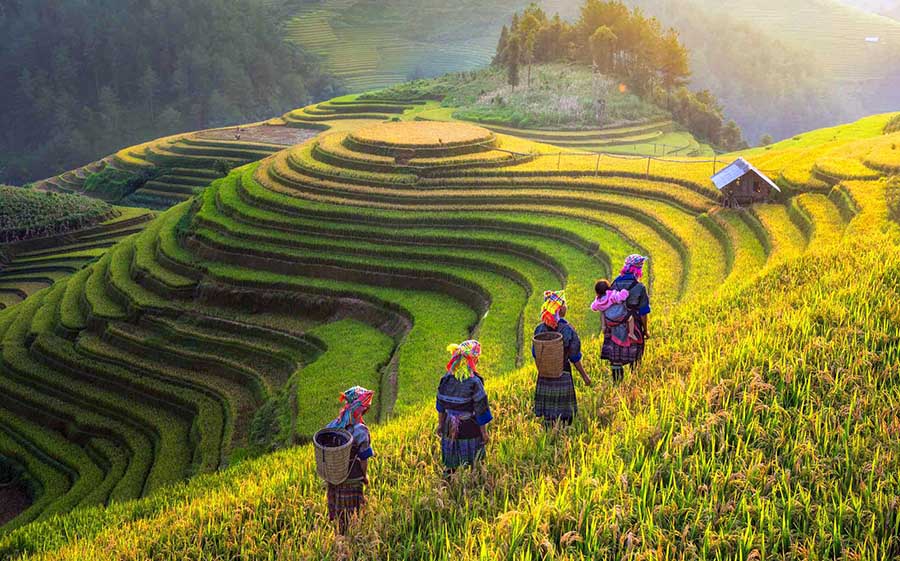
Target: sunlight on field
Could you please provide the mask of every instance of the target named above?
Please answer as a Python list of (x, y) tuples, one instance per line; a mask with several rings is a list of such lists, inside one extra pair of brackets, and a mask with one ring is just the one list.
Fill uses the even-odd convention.
[[(0, 314), (4, 392), (82, 427), (102, 427), (104, 434), (80, 444), (17, 415), (4, 413), (1, 444), (42, 484), (42, 496), (0, 539), (3, 553), (48, 552), (59, 558), (116, 558), (134, 551), (154, 551), (167, 558), (269, 551), (280, 556), (338, 557), (341, 546), (330, 536), (308, 446), (294, 447), (176, 487), (168, 484), (224, 466), (228, 453), (249, 454), (265, 421), (270, 444), (304, 441), (331, 413), (315, 405), (360, 380), (380, 391), (370, 514), (356, 530), (358, 536), (393, 536), (364, 546), (370, 556), (436, 556), (450, 539), (464, 558), (515, 550), (566, 555), (609, 550), (627, 528), (644, 528), (637, 549), (666, 542), (668, 529), (679, 528), (702, 556), (790, 554), (795, 547), (835, 552), (837, 538), (818, 534), (840, 510), (842, 544), (875, 558), (889, 546), (892, 492), (899, 487), (889, 419), (897, 404), (897, 300), (880, 297), (900, 263), (885, 251), (900, 235), (888, 216), (881, 170), (900, 166), (880, 116), (745, 154), (762, 165), (779, 165), (782, 178), (822, 172), (845, 175), (830, 189), (799, 180), (786, 199), (740, 211), (718, 209), (709, 160), (557, 156), (558, 148), (454, 122), (378, 122), (382, 116), (420, 110), (419, 104), (348, 100), (290, 114), (285, 119), (344, 127), (231, 172), (190, 202), (177, 205), (90, 266)], [(430, 401), (447, 340), (460, 340), (474, 330), (485, 348), (483, 367), (499, 424), (477, 487), (439, 487), (434, 446), (409, 446), (431, 427)], [(596, 390), (580, 389), (584, 413), (568, 433), (547, 433), (528, 417), (531, 368), (525, 345), (545, 288), (567, 285), (572, 319), (587, 339), (587, 364), (602, 382)], [(589, 305), (594, 278), (612, 275), (625, 255), (636, 250), (650, 255), (655, 334), (644, 367), (617, 388), (604, 379)], [(678, 497), (685, 517), (708, 516), (726, 502), (735, 506), (705, 530), (662, 515), (665, 497)], [(156, 488), (151, 497), (51, 518), (74, 507), (139, 497)], [(440, 539), (403, 529), (412, 522)], [(811, 531), (796, 538), (789, 529), (799, 523)], [(277, 511), (289, 517), (288, 532), (281, 531)], [(82, 466), (72, 480), (60, 465)], [(743, 491), (750, 484), (758, 491), (751, 502)], [(837, 458), (825, 467), (816, 457)]]

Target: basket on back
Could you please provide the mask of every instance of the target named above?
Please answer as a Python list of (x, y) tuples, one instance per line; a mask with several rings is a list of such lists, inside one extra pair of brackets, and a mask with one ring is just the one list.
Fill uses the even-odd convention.
[(313, 439), (317, 472), (322, 479), (333, 485), (339, 485), (345, 482), (349, 476), (351, 448), (353, 441), (353, 437), (348, 431), (341, 429), (326, 428), (317, 432)]
[(564, 370), (565, 360), (565, 353), (562, 333), (554, 332), (544, 332), (534, 336), (533, 341), (536, 364), (539, 376), (547, 378), (559, 378)]

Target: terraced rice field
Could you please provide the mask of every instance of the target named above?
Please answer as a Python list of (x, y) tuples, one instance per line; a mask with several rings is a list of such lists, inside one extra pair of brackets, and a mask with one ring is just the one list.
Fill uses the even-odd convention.
[[(281, 452), (178, 487), (169, 484), (218, 469), (256, 449), (303, 442), (332, 415), (338, 391), (357, 383), (379, 390), (371, 421), (378, 421), (371, 508), (357, 528), (358, 558), (430, 558), (452, 549), (461, 559), (590, 555), (626, 546), (632, 556), (662, 551), (705, 558), (799, 557), (798, 548), (824, 556), (849, 548), (873, 559), (896, 546), (898, 467), (895, 443), (899, 351), (896, 300), (874, 290), (853, 291), (848, 282), (888, 289), (900, 266), (894, 246), (900, 231), (887, 217), (883, 177), (845, 180), (820, 193), (799, 183), (802, 194), (744, 211), (719, 209), (706, 160), (641, 161), (584, 159), (547, 163), (547, 146), (470, 125), (403, 120), (384, 123), (418, 105), (340, 99), (286, 115), (286, 122), (331, 127), (327, 134), (238, 168), (113, 247), (95, 264), (0, 313), (0, 450), (40, 484), (34, 504), (0, 533), (0, 554), (43, 552), (58, 558), (342, 557), (347, 543), (336, 539), (326, 521), (308, 445)], [(433, 394), (445, 357), (445, 344), (474, 336), (484, 345), (482, 364), (498, 420), (485, 470), (468, 475), (476, 485), (441, 485), (433, 443)], [(596, 391), (581, 391), (582, 417), (570, 431), (545, 431), (527, 415), (532, 377), (527, 342), (546, 288), (567, 288), (571, 319), (586, 340), (586, 363), (601, 384)], [(588, 311), (595, 279), (614, 275), (626, 254), (649, 254), (653, 344), (643, 368), (616, 388), (600, 373), (596, 319)], [(871, 136), (842, 155), (863, 166), (891, 136)], [(783, 174), (799, 173), (808, 160), (785, 148)]]
[(207, 138), (202, 134), (186, 135), (154, 142), (125, 150), (116, 154), (113, 160), (116, 167), (134, 172), (146, 168), (163, 170), (162, 174), (147, 183), (126, 198), (127, 203), (152, 208), (166, 208), (190, 198), (229, 169), (266, 157), (283, 149), (284, 145), (249, 140), (239, 132), (235, 131), (231, 138)]
[(154, 209), (165, 209), (190, 198), (214, 180), (224, 175), (230, 169), (268, 156), (288, 146), (302, 142), (315, 135), (316, 131), (293, 127), (255, 124), (172, 136), (125, 149), (98, 162), (35, 184), (35, 189), (62, 192), (73, 192), (95, 197), (110, 199), (105, 193), (85, 193), (84, 188), (87, 177), (108, 167), (131, 172), (154, 170), (157, 175), (123, 200), (112, 200), (117, 203)]
[(494, 54), (495, 40), (491, 37), (479, 37), (454, 46), (440, 40), (424, 41), (405, 36), (390, 19), (366, 18), (365, 25), (356, 24), (354, 12), (369, 7), (354, 0), (325, 0), (308, 4), (284, 25), (286, 38), (325, 58), (325, 67), (342, 81), (348, 92), (356, 93), (381, 88), (406, 81), (413, 77), (423, 77), (476, 68), (489, 64)]
[(853, 124), (818, 130), (788, 139), (767, 148), (759, 148), (740, 153), (757, 167), (787, 187), (797, 191), (816, 191), (827, 194), (834, 187), (844, 181), (855, 180), (876, 180), (880, 177), (898, 173), (897, 156), (900, 152), (900, 137), (895, 133), (884, 134), (885, 125), (890, 121), (892, 114), (883, 114), (864, 118)]
[(690, 133), (678, 130), (678, 126), (672, 121), (662, 120), (624, 126), (581, 131), (563, 131), (518, 129), (493, 125), (482, 125), (493, 131), (573, 150), (582, 150), (599, 153), (649, 156), (714, 156), (714, 151), (708, 145), (700, 144)]
[(74, 274), (101, 256), (111, 247), (123, 239), (142, 230), (154, 215), (145, 209), (119, 208), (113, 217), (94, 226), (56, 236), (29, 240), (3, 246), (6, 259), (0, 261), (0, 310), (17, 304), (26, 298)]

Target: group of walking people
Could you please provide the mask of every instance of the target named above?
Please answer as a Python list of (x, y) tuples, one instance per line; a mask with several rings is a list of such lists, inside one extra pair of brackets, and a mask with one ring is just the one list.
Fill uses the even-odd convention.
[[(437, 435), (440, 439), (445, 476), (461, 467), (475, 465), (483, 458), (489, 437), (488, 426), (493, 418), (483, 380), (477, 369), (482, 350), (479, 341), (469, 340), (448, 347), (450, 358), (438, 385), (435, 407), (438, 415)], [(648, 332), (648, 317), (651, 310), (648, 292), (642, 281), (643, 271), (647, 258), (640, 255), (632, 255), (627, 258), (619, 276), (614, 281), (600, 280), (595, 285), (596, 298), (590, 308), (600, 314), (604, 339), (600, 358), (610, 362), (612, 379), (617, 383), (623, 379), (625, 365), (637, 365), (642, 359)], [(538, 377), (535, 385), (533, 412), (547, 426), (571, 424), (578, 412), (577, 399), (572, 372), (577, 371), (586, 386), (592, 386), (592, 381), (582, 364), (581, 342), (576, 330), (566, 319), (568, 308), (564, 291), (546, 291), (539, 322), (534, 331), (535, 335), (550, 332), (561, 333), (564, 350), (563, 374), (558, 377)], [(338, 416), (328, 427), (347, 430), (353, 437), (349, 478), (340, 485), (328, 484), (327, 494), (329, 518), (337, 523), (339, 532), (344, 532), (349, 521), (365, 504), (364, 486), (368, 484), (367, 469), (368, 461), (373, 455), (369, 430), (362, 417), (370, 408), (374, 392), (358, 386), (345, 391), (341, 398), (343, 405)]]

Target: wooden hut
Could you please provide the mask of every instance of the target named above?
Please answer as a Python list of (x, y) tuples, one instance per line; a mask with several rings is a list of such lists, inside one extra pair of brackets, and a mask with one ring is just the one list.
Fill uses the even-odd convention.
[(716, 173), (711, 179), (721, 193), (724, 206), (732, 207), (767, 202), (771, 200), (774, 192), (781, 192), (780, 188), (768, 177), (743, 158), (739, 158), (733, 163)]

